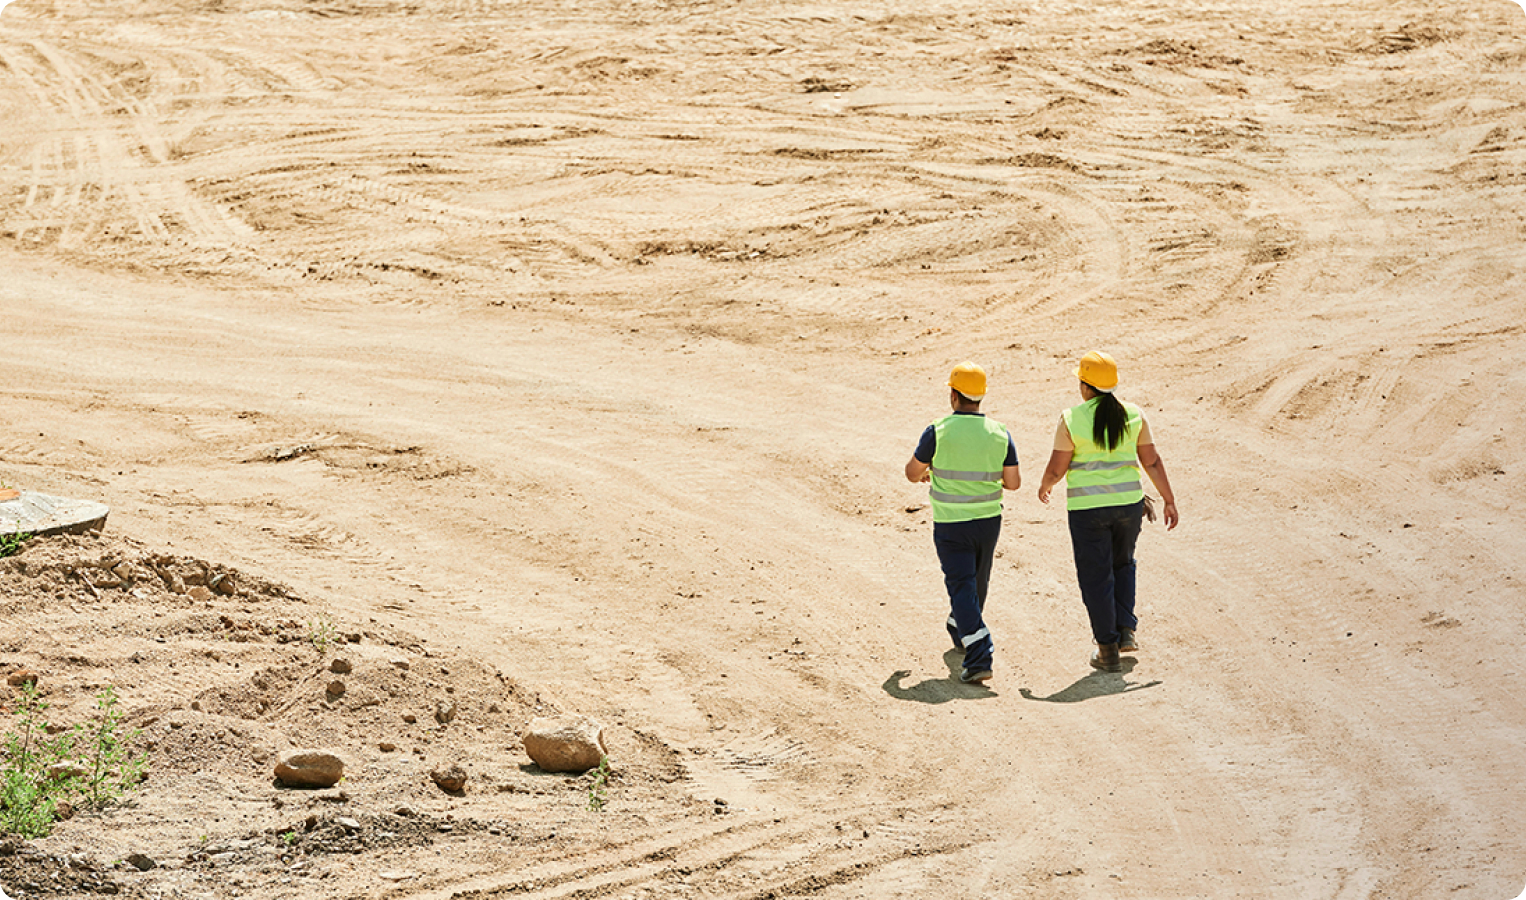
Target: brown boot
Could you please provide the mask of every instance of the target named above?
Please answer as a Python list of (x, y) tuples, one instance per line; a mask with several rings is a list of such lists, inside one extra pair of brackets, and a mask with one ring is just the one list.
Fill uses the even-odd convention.
[(1107, 644), (1099, 644), (1096, 650), (1092, 654), (1090, 662), (1091, 666), (1097, 669), (1108, 672), (1118, 672), (1122, 670), (1122, 666), (1117, 642)]

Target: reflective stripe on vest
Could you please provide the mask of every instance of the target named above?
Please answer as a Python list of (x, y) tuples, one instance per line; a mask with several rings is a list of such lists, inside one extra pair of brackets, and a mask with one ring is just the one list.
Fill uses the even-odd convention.
[(1065, 410), (1064, 420), (1075, 447), (1067, 475), (1067, 508), (1073, 510), (1130, 505), (1144, 498), (1137, 455), (1137, 439), (1141, 428), (1142, 414), (1137, 406), (1124, 403), (1127, 416), (1125, 432), (1116, 449), (1109, 451), (1092, 438), (1098, 398)]
[(950, 415), (934, 423), (936, 443), (931, 463), (929, 495), (935, 522), (969, 521), (1000, 515), (1002, 495), (1001, 476), (1009, 442), (1007, 429), (1000, 423), (979, 415)]

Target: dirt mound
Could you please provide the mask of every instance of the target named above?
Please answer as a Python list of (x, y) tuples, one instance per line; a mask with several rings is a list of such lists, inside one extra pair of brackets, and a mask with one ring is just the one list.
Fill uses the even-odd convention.
[[(97, 693), (110, 685), (120, 696), (133, 753), (148, 756), (148, 778), (123, 806), (62, 821), (50, 837), (26, 844), (12, 839), (0, 848), (0, 884), (16, 898), (75, 897), (91, 893), (153, 896), (166, 889), (211, 890), (217, 884), (346, 876), (418, 880), (438, 864), (435, 844), (473, 842), (519, 852), (601, 826), (601, 814), (587, 807), (594, 776), (554, 776), (541, 772), (524, 753), (519, 738), (529, 719), (559, 710), (503, 673), (469, 656), (437, 652), (416, 637), (376, 623), (341, 622), (285, 586), (216, 563), (155, 551), (127, 538), (90, 535), (34, 538), (15, 556), (0, 560), (0, 617), (7, 638), (0, 648), (0, 672), (33, 672), (54, 730), (91, 718)], [(682, 776), (668, 751), (650, 739), (627, 732), (609, 785), (638, 805), (668, 793), (659, 806), (698, 808), (673, 785)], [(286, 789), (273, 776), (274, 761), (285, 749), (310, 746), (328, 748), (346, 760), (346, 776), (336, 788), (319, 791)], [(447, 795), (428, 777), (432, 768), (455, 765), (468, 774), (466, 790)], [(9, 708), (21, 687), (6, 686)]]

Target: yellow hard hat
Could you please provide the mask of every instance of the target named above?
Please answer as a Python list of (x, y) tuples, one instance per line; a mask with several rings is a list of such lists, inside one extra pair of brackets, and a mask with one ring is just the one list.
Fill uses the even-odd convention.
[(1075, 374), (1078, 379), (1096, 389), (1105, 392), (1111, 392), (1117, 385), (1119, 381), (1117, 364), (1113, 357), (1106, 353), (1098, 351), (1092, 351), (1081, 358)]
[(979, 401), (985, 396), (987, 385), (987, 376), (983, 368), (975, 363), (966, 361), (954, 367), (947, 384), (970, 400)]

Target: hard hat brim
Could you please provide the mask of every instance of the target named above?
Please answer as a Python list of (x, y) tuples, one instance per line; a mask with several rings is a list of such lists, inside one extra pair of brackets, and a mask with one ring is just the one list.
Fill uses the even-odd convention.
[(1112, 384), (1105, 387), (1094, 383), (1083, 376), (1081, 369), (1077, 368), (1073, 374), (1079, 380), (1091, 387), (1100, 391), (1110, 393), (1117, 387), (1118, 381), (1115, 379)]

